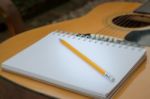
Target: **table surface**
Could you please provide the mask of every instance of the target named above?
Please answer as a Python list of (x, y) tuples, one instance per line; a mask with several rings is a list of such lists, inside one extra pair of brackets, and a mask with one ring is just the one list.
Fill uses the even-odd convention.
[[(14, 37), (13, 37), (6, 41), (0, 44), (0, 63), (1, 63), (10, 57), (14, 55), (23, 49), (27, 47), (46, 35), (52, 31), (57, 30), (62, 30), (70, 32), (85, 33), (96, 33), (105, 25), (98, 23), (102, 21), (100, 17), (103, 15), (97, 14), (97, 11), (101, 11), (100, 7), (104, 7), (103, 6), (99, 6), (87, 15), (79, 18), (77, 19), (70, 20), (55, 24), (49, 25), (48, 25), (22, 33)], [(133, 74), (128, 79), (122, 86), (114, 96), (114, 99), (130, 99), (132, 96), (132, 99), (147, 99), (150, 95), (150, 77), (149, 79), (150, 71), (150, 50), (148, 46), (147, 49), (147, 58)], [(17, 84), (43, 94), (60, 98), (69, 99), (84, 99), (91, 98), (86, 96), (85, 96), (59, 88), (58, 87), (47, 84), (37, 81), (18, 75), (4, 71), (0, 69), (0, 75)], [(104, 34), (122, 38), (126, 35), (129, 31), (121, 29), (120, 30), (118, 29), (117, 33), (111, 33), (111, 31)], [(130, 8), (130, 10), (135, 8), (139, 6), (139, 4), (135, 3)], [(130, 3), (116, 3), (117, 6), (118, 4), (122, 6), (129, 4), (130, 6)], [(104, 6), (108, 6), (111, 7), (111, 3), (110, 5), (109, 3)], [(95, 21), (94, 22), (89, 20), (90, 19), (95, 19)]]

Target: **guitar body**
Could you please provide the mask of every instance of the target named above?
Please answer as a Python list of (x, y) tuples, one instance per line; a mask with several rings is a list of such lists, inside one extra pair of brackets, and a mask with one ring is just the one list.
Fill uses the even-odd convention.
[[(149, 38), (150, 36), (149, 37), (150, 27), (150, 13), (148, 14), (134, 13), (137, 8), (140, 8), (138, 7), (142, 5), (138, 3), (119, 2), (109, 2), (111, 3), (106, 3), (99, 6), (86, 15), (79, 18), (67, 21), (62, 22), (57, 24), (52, 25), (48, 28), (53, 28), (54, 31), (55, 29), (67, 31), (81, 33), (93, 33), (100, 34), (109, 35), (122, 38), (131, 41), (138, 42), (138, 40), (142, 38), (142, 36), (148, 35)], [(145, 41), (141, 41), (145, 43), (141, 45), (150, 45), (149, 39), (148, 37)], [(148, 42), (145, 42), (146, 41)]]
[[(0, 63), (4, 62), (5, 60), (14, 55), (23, 49), (32, 44), (52, 31), (57, 30), (61, 30), (69, 32), (85, 33), (94, 33), (108, 35), (116, 37), (123, 38), (131, 32), (134, 31), (141, 31), (148, 30), (150, 29), (149, 24), (149, 15), (140, 14), (134, 13), (134, 10), (138, 8), (138, 7), (142, 5), (138, 3), (124, 2), (109, 2), (111, 3), (106, 3), (98, 6), (90, 12), (84, 16), (74, 19), (58, 23), (45, 26), (25, 32), (14, 37), (0, 44)], [(148, 89), (150, 85), (150, 81), (148, 75), (150, 75), (150, 51), (148, 46), (147, 51), (147, 61), (142, 64), (141, 65), (138, 69), (123, 85), (123, 86), (115, 96), (114, 95), (115, 99), (146, 99), (150, 97), (150, 90)], [(56, 86), (47, 85), (37, 81), (24, 77), (1, 70), (0, 73), (1, 77), (5, 78), (19, 85), (24, 87), (46, 95), (60, 98), (65, 99), (87, 99), (87, 97), (55, 87)], [(39, 98), (42, 99), (48, 99), (46, 98)], [(139, 23), (140, 20), (141, 23)], [(13, 98), (16, 99), (18, 98)]]
[[(132, 18), (138, 18), (135, 16), (145, 16), (148, 18), (149, 18), (148, 22), (149, 20), (150, 22), (150, 18), (149, 15), (140, 14), (134, 13), (134, 9), (135, 10), (142, 4), (137, 3), (119, 2), (109, 2), (111, 3), (106, 3), (96, 7), (95, 9), (90, 12), (86, 15), (72, 20), (66, 21), (56, 24), (50, 26), (48, 27), (54, 29), (52, 30), (58, 29), (66, 31), (81, 33), (96, 33), (100, 34), (109, 35), (117, 37), (119, 34), (119, 37), (125, 37), (129, 32), (134, 31), (138, 31), (150, 29), (150, 24), (146, 24), (142, 26), (132, 26), (133, 23), (133, 25), (137, 24), (127, 19), (131, 17)], [(120, 19), (116, 17), (119, 17), (122, 16), (122, 20), (120, 17)], [(116, 20), (116, 24), (115, 22)], [(118, 24), (117, 22), (118, 20)]]

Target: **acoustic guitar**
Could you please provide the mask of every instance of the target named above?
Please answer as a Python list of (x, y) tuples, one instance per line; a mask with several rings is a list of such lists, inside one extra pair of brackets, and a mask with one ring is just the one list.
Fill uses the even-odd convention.
[[(108, 11), (103, 9), (104, 12), (99, 12), (99, 14), (103, 14), (104, 16), (102, 18), (104, 23), (101, 22), (101, 24), (105, 24), (106, 25), (97, 32), (99, 34), (105, 33), (104, 34), (108, 33), (115, 34), (116, 32), (120, 33), (118, 32), (123, 33), (120, 31), (126, 31), (127, 33), (125, 37), (126, 40), (138, 43), (142, 45), (150, 46), (150, 1), (147, 2), (138, 8), (134, 9), (129, 8), (132, 6), (134, 6), (134, 4), (132, 5), (128, 5), (121, 7), (123, 8), (116, 9), (112, 9), (112, 11)], [(113, 3), (112, 4), (113, 6)]]
[[(133, 37), (140, 39), (141, 34), (149, 35), (150, 27), (150, 3), (148, 2), (141, 6), (141, 3), (123, 2), (109, 2), (98, 6), (90, 12), (84, 16), (75, 19), (53, 24), (48, 25), (25, 32), (13, 37), (6, 41), (0, 44), (0, 64), (23, 49), (27, 47), (46, 35), (55, 30), (61, 30), (69, 32), (74, 32), (86, 34), (89, 33), (102, 34), (116, 37), (124, 39), (124, 38), (131, 41), (137, 41)], [(0, 70), (0, 98), (5, 99), (29, 99), (33, 98), (40, 99), (50, 99), (46, 96), (50, 96), (63, 99), (86, 99), (90, 97), (81, 95), (50, 85), (46, 84), (11, 73), (6, 71)], [(150, 82), (149, 76), (150, 74), (150, 50), (147, 46), (147, 60), (143, 63), (141, 65), (128, 79), (114, 96), (113, 99), (148, 99), (150, 96), (150, 88), (149, 90)]]

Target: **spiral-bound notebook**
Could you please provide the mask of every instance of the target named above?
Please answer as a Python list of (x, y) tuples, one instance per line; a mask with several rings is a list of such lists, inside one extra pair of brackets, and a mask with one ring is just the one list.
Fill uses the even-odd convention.
[[(56, 31), (49, 34), (43, 38), (27, 48), (18, 53), (9, 59), (2, 63), (2, 69), (12, 72), (32, 78), (44, 82), (42, 83), (47, 83), (61, 87), (81, 94), (90, 96), (96, 98), (110, 98), (117, 90), (121, 86), (123, 81), (127, 79), (128, 75), (130, 75), (133, 70), (135, 70), (144, 59), (145, 55), (145, 49), (133, 43), (122, 41), (118, 39), (101, 35), (84, 35), (74, 34), (63, 32)], [(105, 70), (111, 74), (115, 78), (115, 82), (111, 82), (98, 72), (92, 67), (73, 53), (60, 43), (60, 38), (70, 43), (74, 47)]]

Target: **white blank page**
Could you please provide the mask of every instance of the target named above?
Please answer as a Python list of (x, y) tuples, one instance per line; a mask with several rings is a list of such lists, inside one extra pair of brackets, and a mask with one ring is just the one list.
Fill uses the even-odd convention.
[[(6, 61), (2, 64), (4, 69), (8, 70), (36, 79), (43, 81), (48, 83), (57, 85), (74, 91), (85, 94), (95, 97), (106, 97), (116, 86), (129, 71), (135, 66), (136, 66), (137, 62), (141, 59), (145, 52), (145, 50), (141, 48), (134, 48), (130, 46), (127, 46), (118, 44), (111, 43), (100, 41), (96, 43), (95, 44), (95, 41), (84, 40), (82, 37), (79, 41), (78, 37), (74, 38), (66, 36), (65, 37), (61, 36), (56, 35), (58, 34), (52, 33), (54, 34), (50, 34), (29, 47), (20, 52)], [(114, 76), (115, 80), (115, 82), (111, 82), (107, 79), (105, 78), (89, 65), (82, 60), (68, 49), (60, 43), (59, 38), (66, 40), (68, 42), (82, 53), (88, 57), (109, 73)]]

